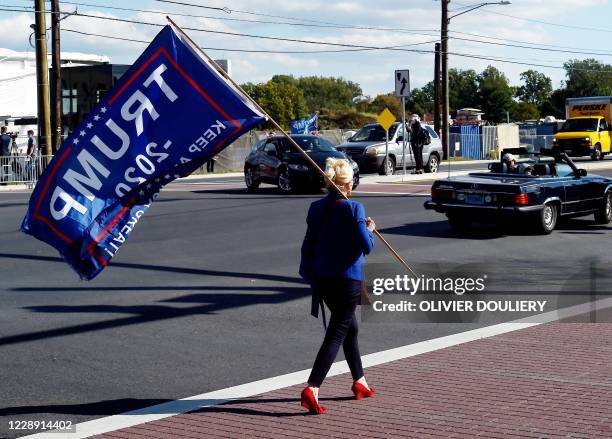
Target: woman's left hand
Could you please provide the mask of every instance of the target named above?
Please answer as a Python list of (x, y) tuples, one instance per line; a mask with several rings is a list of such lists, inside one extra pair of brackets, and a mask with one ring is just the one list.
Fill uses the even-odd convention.
[(371, 217), (367, 217), (366, 220), (366, 225), (368, 230), (372, 232), (376, 229), (376, 225), (374, 221)]

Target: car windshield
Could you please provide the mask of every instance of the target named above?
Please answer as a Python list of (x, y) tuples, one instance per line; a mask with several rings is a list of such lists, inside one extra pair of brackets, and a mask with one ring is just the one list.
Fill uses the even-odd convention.
[(335, 147), (331, 143), (325, 139), (321, 137), (311, 136), (294, 136), (293, 139), (304, 151), (309, 152), (332, 152), (336, 151)]
[(573, 174), (573, 169), (559, 156), (554, 156), (546, 154), (532, 153), (524, 153), (514, 154), (509, 152), (503, 155), (500, 163), (495, 163), (490, 166), (490, 170), (495, 173), (505, 173), (532, 176), (565, 177)]
[(596, 132), (598, 125), (598, 119), (588, 118), (586, 119), (570, 119), (564, 122), (559, 132)]
[[(381, 125), (376, 124), (374, 125), (368, 125), (362, 128), (352, 137), (347, 141), (352, 142), (357, 142), (374, 141), (378, 142), (385, 141), (386, 137), (386, 133)], [(395, 123), (389, 130), (389, 139), (393, 138), (396, 130), (399, 125)]]

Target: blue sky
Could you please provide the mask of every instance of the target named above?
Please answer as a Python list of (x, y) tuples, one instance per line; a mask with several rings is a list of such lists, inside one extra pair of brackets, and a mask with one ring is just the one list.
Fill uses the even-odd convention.
[[(219, 11), (175, 5), (148, 0), (123, 1), (117, 0), (75, 0), (80, 13), (164, 23), (164, 15), (141, 12), (121, 11), (82, 5), (86, 3), (191, 15), (174, 17), (183, 26), (213, 30), (340, 43), (379, 46), (418, 44), (438, 39), (440, 22), (440, 2), (432, 0), (380, 1), (266, 0), (251, 1), (241, 0), (188, 0), (192, 3), (312, 20), (372, 27), (401, 28), (402, 32), (379, 30), (322, 28), (273, 24), (233, 22), (204, 17), (213, 17), (285, 21), (289, 20), (233, 12), (229, 14)], [(485, 44), (451, 39), (451, 52), (481, 56), (511, 58), (521, 62), (560, 66), (568, 59), (592, 57), (612, 64), (612, 49), (605, 49), (612, 34), (612, 6), (608, 0), (517, 0), (508, 6), (488, 6), (453, 19), (450, 30), (480, 35), (479, 39), (490, 42), (518, 44), (498, 39), (522, 41), (538, 45), (553, 45), (611, 53), (599, 56), (533, 50)], [(412, 87), (422, 86), (433, 77), (433, 55), (394, 51), (373, 51), (318, 54), (267, 54), (239, 53), (215, 50), (209, 52), (214, 58), (228, 58), (232, 60), (234, 77), (240, 82), (262, 82), (277, 74), (339, 76), (359, 83), (366, 94), (374, 95), (392, 90), (394, 69), (411, 69)], [(62, 36), (63, 50), (108, 55), (114, 63), (132, 63), (143, 48), (143, 44), (86, 36), (65, 32)], [(268, 50), (328, 50), (333, 48), (286, 42), (263, 40), (191, 31), (191, 35), (201, 45), (210, 47)], [(62, 22), (62, 28), (133, 39), (150, 40), (158, 29), (152, 27), (71, 16)], [(33, 14), (0, 11), (0, 47), (21, 51), (31, 51), (28, 41)], [(534, 67), (552, 77), (556, 87), (564, 77), (564, 71), (559, 69), (518, 65), (496, 61), (477, 60), (450, 55), (450, 67), (473, 68), (480, 71), (490, 64), (502, 70), (514, 85), (518, 85), (520, 72)], [(526, 21), (496, 13), (565, 25), (587, 27), (590, 29), (573, 29)], [(32, 0), (0, 0), (0, 4), (32, 6)], [(451, 11), (478, 2), (471, 0), (451, 1)], [(410, 47), (434, 50), (434, 42)], [(76, 5), (61, 2), (62, 10), (73, 11)], [(475, 39), (466, 34), (450, 34), (455, 37)], [(593, 28), (611, 29), (609, 33), (594, 31)]]

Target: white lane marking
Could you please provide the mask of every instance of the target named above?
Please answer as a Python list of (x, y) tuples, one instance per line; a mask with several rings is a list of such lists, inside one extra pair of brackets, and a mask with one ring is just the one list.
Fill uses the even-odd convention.
[[(310, 369), (300, 371), (197, 395), (117, 415), (97, 419), (76, 424), (76, 433), (65, 433), (51, 432), (34, 434), (24, 437), (42, 439), (72, 439), (85, 438), (154, 421), (239, 399), (248, 397), (304, 383), (308, 380)], [(595, 311), (612, 307), (612, 297), (592, 302), (572, 306), (509, 322), (463, 332), (366, 355), (362, 357), (363, 367), (370, 367), (395, 361), (485, 338), (496, 336)], [(349, 368), (345, 361), (332, 364), (328, 377), (349, 373)]]

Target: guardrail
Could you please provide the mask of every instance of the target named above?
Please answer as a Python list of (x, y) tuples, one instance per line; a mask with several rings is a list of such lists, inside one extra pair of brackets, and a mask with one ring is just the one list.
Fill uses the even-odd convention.
[(34, 187), (40, 176), (51, 160), (53, 156), (40, 156), (31, 158), (26, 155), (12, 155), (10, 156), (4, 156), (0, 157), (0, 184), (4, 185), (15, 184), (25, 184), (30, 188)]

